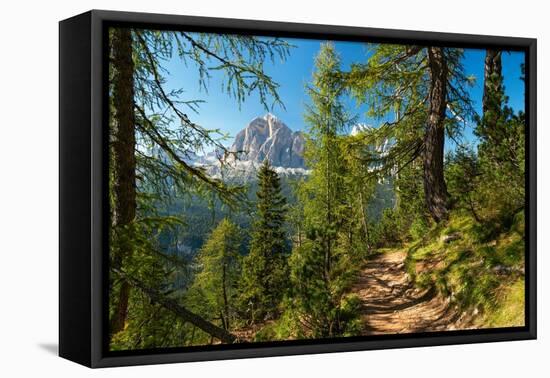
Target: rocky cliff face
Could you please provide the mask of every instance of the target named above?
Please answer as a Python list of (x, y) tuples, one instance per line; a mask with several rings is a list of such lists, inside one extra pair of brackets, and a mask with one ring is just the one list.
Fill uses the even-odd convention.
[[(248, 125), (237, 134), (232, 145), (229, 149), (237, 154), (227, 157), (223, 164), (219, 161), (223, 154), (212, 152), (205, 155), (188, 158), (191, 164), (204, 167), (211, 176), (226, 180), (244, 182), (254, 179), (261, 164), (267, 159), (276, 172), (282, 176), (301, 176), (309, 174), (303, 158), (305, 143), (305, 139), (303, 133), (299, 131), (293, 131), (283, 122), (275, 116), (269, 113), (263, 116), (254, 118)], [(369, 148), (382, 156), (388, 153), (391, 148), (390, 140), (385, 140), (378, 144)], [(371, 125), (357, 124), (352, 127), (350, 134), (356, 136), (365, 133), (371, 133), (374, 129)], [(369, 169), (374, 171), (377, 167), (374, 163)]]
[(301, 132), (294, 132), (288, 128), (281, 120), (269, 113), (264, 116), (255, 118), (242, 130), (236, 135), (235, 140), (231, 148), (232, 151), (238, 152), (239, 160), (261, 163), (267, 158), (273, 167), (293, 168), (305, 168), (303, 156), (304, 146), (304, 138)]
[(222, 154), (211, 152), (202, 156), (193, 156), (187, 159), (192, 165), (204, 167), (209, 175), (231, 181), (244, 182), (255, 179), (258, 169), (267, 158), (274, 170), (281, 176), (300, 176), (308, 174), (303, 157), (305, 140), (303, 134), (298, 131), (293, 132), (286, 124), (272, 114), (268, 113), (264, 116), (255, 118), (243, 129), (237, 134), (233, 143), (229, 150), (237, 153), (227, 157), (223, 165), (220, 161)]

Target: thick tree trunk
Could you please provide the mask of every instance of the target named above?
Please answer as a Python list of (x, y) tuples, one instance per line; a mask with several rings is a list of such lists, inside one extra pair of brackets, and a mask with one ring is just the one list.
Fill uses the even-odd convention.
[(502, 81), (502, 70), (501, 51), (493, 50), (487, 50), (485, 60), (484, 87), (482, 107), (484, 120), (486, 123), (486, 127), (493, 129), (495, 128), (498, 115), (501, 109)]
[[(135, 151), (134, 108), (134, 88), (133, 75), (134, 67), (132, 57), (132, 38), (130, 29), (117, 28), (113, 33), (112, 42), (112, 86), (113, 112), (111, 122), (112, 143), (113, 199), (112, 223), (113, 227), (120, 236), (117, 241), (117, 248), (112, 250), (113, 256), (112, 262), (114, 268), (120, 269), (125, 258), (132, 254), (132, 226), (136, 213), (135, 168), (136, 170)], [(114, 334), (122, 330), (127, 316), (130, 285), (125, 280), (120, 286), (114, 302), (115, 309), (110, 322), (110, 333)]]
[(448, 214), (448, 195), (446, 185), (444, 178), (444, 144), (445, 132), (444, 125), (446, 114), (447, 76), (448, 70), (444, 54), (442, 48), (436, 47), (428, 47), (428, 52), (430, 76), (429, 109), (428, 117), (424, 139), (423, 163), (424, 185), (425, 198), (429, 212), (435, 221), (439, 222), (447, 218)]

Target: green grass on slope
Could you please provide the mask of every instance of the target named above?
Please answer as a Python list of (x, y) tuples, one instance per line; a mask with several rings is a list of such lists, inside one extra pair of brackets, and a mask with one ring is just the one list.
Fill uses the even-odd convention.
[(480, 315), (475, 318), (476, 326), (483, 327), (524, 326), (524, 223), (523, 212), (516, 216), (513, 223), (506, 229), (495, 236), (487, 237), (490, 226), (480, 226), (470, 215), (453, 213), (447, 223), (434, 226), (424, 237), (410, 243), (406, 263), (407, 270), (418, 286), (425, 287), (435, 285), (439, 292), (449, 297), (464, 311)]
[(525, 282), (523, 278), (521, 278), (511, 285), (504, 285), (501, 291), (498, 295), (500, 305), (493, 311), (487, 313), (480, 321), (480, 325), (483, 325), (487, 327), (506, 327), (521, 326), (525, 324)]

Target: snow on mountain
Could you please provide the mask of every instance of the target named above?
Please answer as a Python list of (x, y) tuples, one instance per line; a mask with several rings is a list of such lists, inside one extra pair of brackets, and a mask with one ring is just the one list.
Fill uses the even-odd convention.
[(262, 163), (266, 158), (274, 167), (295, 168), (304, 168), (303, 152), (304, 148), (304, 138), (301, 132), (294, 132), (273, 114), (269, 113), (264, 116), (255, 118), (242, 130), (236, 135), (235, 140), (230, 150), (238, 153), (240, 159)]
[(245, 181), (254, 177), (261, 164), (267, 159), (273, 167), (276, 172), (283, 176), (298, 176), (308, 174), (303, 157), (305, 140), (303, 134), (299, 131), (293, 131), (283, 122), (270, 112), (263, 116), (254, 118), (248, 125), (237, 134), (233, 143), (229, 150), (234, 153), (220, 162), (221, 155), (214, 152), (193, 159), (192, 164), (205, 167), (211, 176), (223, 179)]
[[(305, 141), (303, 133), (299, 131), (293, 131), (281, 120), (272, 114), (268, 113), (263, 116), (254, 118), (247, 126), (237, 133), (232, 145), (227, 149), (234, 154), (224, 157), (220, 152), (213, 151), (201, 156), (196, 155), (187, 159), (192, 165), (204, 167), (211, 176), (222, 179), (242, 182), (254, 179), (260, 166), (267, 159), (278, 174), (282, 176), (301, 176), (309, 174), (303, 158)], [(373, 126), (359, 122), (352, 127), (350, 135), (355, 136), (375, 130)], [(383, 156), (387, 154), (391, 148), (391, 142), (387, 139), (381, 143), (368, 147)], [(378, 167), (374, 164), (370, 169), (374, 170)]]

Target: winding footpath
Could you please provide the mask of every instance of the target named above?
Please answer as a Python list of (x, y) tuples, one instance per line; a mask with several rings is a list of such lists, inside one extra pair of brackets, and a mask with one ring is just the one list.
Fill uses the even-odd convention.
[(423, 290), (416, 288), (406, 272), (404, 262), (406, 255), (404, 251), (398, 251), (379, 254), (371, 259), (362, 270), (352, 291), (358, 294), (362, 302), (362, 318), (364, 326), (363, 335), (407, 333), (451, 330), (465, 327), (459, 327), (457, 323), (460, 315), (447, 299), (437, 295), (435, 288)]

